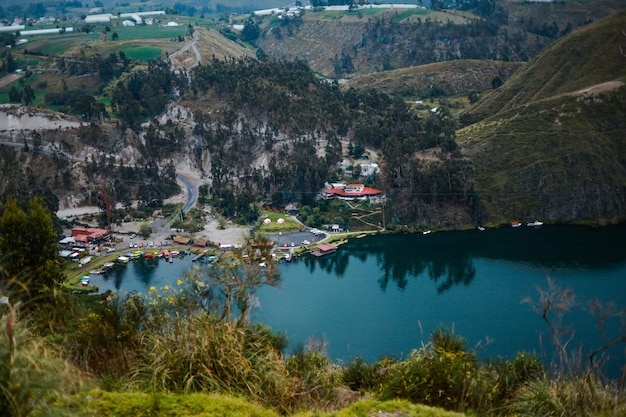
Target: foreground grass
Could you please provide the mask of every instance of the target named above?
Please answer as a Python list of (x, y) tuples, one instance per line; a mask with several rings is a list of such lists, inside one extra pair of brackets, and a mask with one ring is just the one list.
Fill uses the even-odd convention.
[[(279, 417), (278, 413), (242, 399), (226, 395), (197, 393), (191, 394), (151, 393), (133, 392), (128, 393), (95, 391), (76, 398), (75, 403), (71, 406), (76, 408), (78, 416), (160, 416), (193, 417), (216, 416), (235, 416)], [(422, 417), (460, 417), (465, 415), (436, 408), (411, 403), (407, 401), (397, 400), (383, 402), (371, 399), (364, 399), (346, 408), (336, 411), (325, 412), (313, 411), (305, 411), (292, 415), (296, 417), (310, 417), (314, 416), (325, 417), (360, 417), (384, 415), (389, 416)]]

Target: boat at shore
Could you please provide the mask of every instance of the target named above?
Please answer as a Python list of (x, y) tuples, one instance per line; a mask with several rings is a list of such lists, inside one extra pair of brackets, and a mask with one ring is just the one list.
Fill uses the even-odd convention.
[(520, 227), (522, 225), (521, 222), (517, 221), (512, 221), (511, 224), (512, 227), (517, 228), (515, 227)]
[(537, 221), (533, 221), (535, 222), (531, 222), (527, 223), (527, 226), (530, 227), (539, 227), (543, 225), (543, 222)]
[(96, 274), (96, 275), (100, 274), (104, 274), (105, 272), (105, 270), (103, 269), (94, 269), (96, 270), (92, 270), (91, 269), (90, 274)]

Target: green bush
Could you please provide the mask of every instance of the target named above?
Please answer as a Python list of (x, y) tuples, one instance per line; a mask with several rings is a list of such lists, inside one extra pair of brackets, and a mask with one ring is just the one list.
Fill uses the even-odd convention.
[(499, 415), (510, 406), (512, 400), (518, 390), (527, 383), (534, 380), (538, 377), (544, 375), (544, 370), (539, 360), (535, 357), (522, 352), (517, 354), (514, 360), (495, 359), (486, 361), (480, 366), (479, 370), (470, 387), (469, 406), (472, 410), (477, 410), (482, 414)]
[(345, 367), (342, 374), (342, 382), (352, 390), (359, 390), (368, 391), (376, 389), (380, 384), (386, 369), (396, 361), (390, 358), (383, 358), (372, 364), (365, 363), (362, 357), (357, 357)]
[(476, 376), (478, 369), (476, 354), (465, 350), (465, 343), (463, 339), (440, 329), (433, 334), (431, 342), (423, 348), (413, 351), (405, 361), (399, 362), (389, 368), (387, 376), (381, 386), (379, 393), (382, 399), (404, 398), (416, 403), (439, 406), (452, 410), (464, 410), (468, 406), (471, 383)]

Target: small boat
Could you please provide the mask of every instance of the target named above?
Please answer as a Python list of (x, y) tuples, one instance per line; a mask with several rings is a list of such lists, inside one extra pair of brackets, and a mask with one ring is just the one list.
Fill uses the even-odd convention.
[(152, 259), (154, 255), (151, 253), (149, 252), (145, 254), (145, 258), (148, 259)]
[(176, 257), (180, 254), (180, 252), (175, 250), (174, 250), (172, 251), (171, 252), (171, 256)]
[(125, 256), (121, 256), (117, 259), (119, 263), (124, 264), (128, 263), (130, 259), (129, 257)]
[(518, 221), (513, 221), (512, 223), (511, 221), (511, 226), (515, 228), (518, 227), (522, 226), (520, 225), (522, 224)]
[(106, 262), (103, 266), (104, 270), (109, 269), (115, 266), (116, 265), (112, 262)]
[(432, 231), (429, 230), (425, 231), (421, 234), (426, 235), (427, 235), (431, 233), (431, 232)]
[(284, 258), (286, 262), (290, 262), (291, 260), (291, 254), (287, 253), (288, 254), (285, 254)]
[(88, 286), (90, 281), (90, 278), (88, 276), (84, 276), (80, 278), (80, 282), (81, 286)]
[(531, 222), (527, 223), (527, 226), (530, 227), (539, 227), (543, 225), (543, 222), (537, 221), (533, 221), (535, 222)]
[(484, 231), (485, 229), (486, 228), (482, 226), (478, 226), (477, 230), (478, 229), (480, 231)]
[(105, 272), (105, 270), (103, 269), (94, 269), (96, 270), (92, 270), (91, 269), (90, 274), (104, 274)]

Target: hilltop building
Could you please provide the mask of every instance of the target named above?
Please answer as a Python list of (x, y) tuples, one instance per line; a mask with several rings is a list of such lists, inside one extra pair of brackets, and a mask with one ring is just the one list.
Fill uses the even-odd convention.
[(333, 199), (335, 198), (343, 200), (368, 200), (374, 203), (381, 203), (384, 198), (382, 191), (374, 188), (368, 187), (363, 184), (356, 184), (334, 183), (332, 184), (326, 183), (325, 188), (321, 195), (322, 199)]

